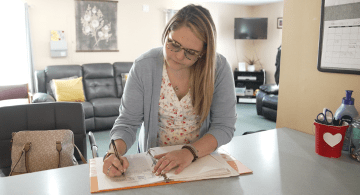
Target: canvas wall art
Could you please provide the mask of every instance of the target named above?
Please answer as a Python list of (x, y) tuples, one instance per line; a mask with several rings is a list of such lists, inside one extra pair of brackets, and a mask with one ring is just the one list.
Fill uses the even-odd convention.
[(76, 52), (118, 52), (117, 41), (117, 1), (103, 1), (85, 0), (80, 1), (75, 1), (75, 9), (76, 31)]

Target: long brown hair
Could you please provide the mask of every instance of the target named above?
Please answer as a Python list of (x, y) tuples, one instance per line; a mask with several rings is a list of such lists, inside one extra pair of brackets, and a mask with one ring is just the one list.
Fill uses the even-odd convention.
[(170, 20), (166, 26), (162, 36), (162, 41), (165, 45), (166, 39), (171, 31), (174, 31), (184, 26), (188, 27), (204, 44), (202, 55), (191, 67), (190, 80), (190, 91), (192, 99), (192, 104), (196, 113), (200, 118), (200, 124), (204, 121), (209, 113), (213, 97), (215, 77), (216, 47), (216, 29), (209, 11), (203, 7), (190, 4), (178, 11)]

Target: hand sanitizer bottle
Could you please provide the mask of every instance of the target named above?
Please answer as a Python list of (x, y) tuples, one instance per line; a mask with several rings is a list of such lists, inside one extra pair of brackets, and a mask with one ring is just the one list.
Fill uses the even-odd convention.
[[(336, 120), (342, 119), (342, 117), (347, 118), (351, 118), (351, 120), (353, 119), (359, 115), (354, 105), (354, 98), (351, 98), (352, 92), (354, 91), (350, 90), (346, 90), (346, 97), (343, 98), (341, 106), (339, 107), (335, 113), (334, 118)], [(348, 125), (350, 125), (348, 129), (346, 131), (344, 140), (343, 149), (345, 151), (349, 151), (350, 143), (350, 139), (352, 132), (352, 128), (351, 124)], [(349, 121), (345, 121), (349, 123), (351, 122)]]

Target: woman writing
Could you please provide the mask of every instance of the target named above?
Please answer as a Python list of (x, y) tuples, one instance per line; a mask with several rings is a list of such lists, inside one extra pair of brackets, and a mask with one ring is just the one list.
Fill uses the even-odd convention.
[(146, 152), (149, 148), (163, 146), (186, 144), (182, 149), (156, 156), (159, 160), (152, 171), (157, 175), (165, 173), (176, 167), (175, 173), (179, 173), (196, 159), (208, 155), (220, 146), (229, 142), (232, 138), (235, 130), (236, 114), (235, 108), (236, 102), (233, 77), (231, 69), (226, 59), (215, 51), (216, 43), (216, 29), (210, 14), (208, 10), (200, 6), (188, 5), (177, 12), (166, 26), (162, 37), (163, 47), (152, 49), (135, 60), (129, 75), (121, 102), (120, 113), (110, 133), (111, 138), (114, 142), (123, 164), (110, 152), (105, 156), (103, 172), (110, 177), (119, 176), (125, 171), (129, 165), (127, 159), (123, 156), (136, 140), (136, 132), (143, 122), (139, 137), (138, 152)]

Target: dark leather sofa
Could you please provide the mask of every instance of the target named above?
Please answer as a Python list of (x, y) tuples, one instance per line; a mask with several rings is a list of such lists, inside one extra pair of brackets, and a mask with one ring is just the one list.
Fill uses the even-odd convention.
[[(84, 122), (84, 114), (83, 109), (80, 103), (70, 102), (57, 102), (55, 103), (50, 103), (28, 104), (0, 107), (0, 178), (9, 175), (11, 168), (11, 145), (12, 133), (20, 131), (43, 130), (66, 129), (72, 130), (74, 134), (74, 141), (76, 145), (82, 153), (85, 159), (87, 159), (86, 132)], [(74, 154), (79, 163), (81, 163), (81, 158), (76, 150)]]
[(78, 65), (62, 65), (48, 66), (43, 70), (39, 70), (35, 72), (36, 82), (36, 93), (33, 98), (33, 103), (46, 102), (55, 102), (49, 82), (53, 79), (58, 79), (72, 77), (72, 76), (83, 77), (83, 87), (85, 95), (85, 102), (81, 102), (85, 113), (85, 117), (86, 131), (108, 130), (111, 129), (115, 121), (119, 114), (119, 108), (123, 90), (122, 73), (129, 73), (133, 62), (116, 62), (112, 64), (108, 63), (97, 63)]

